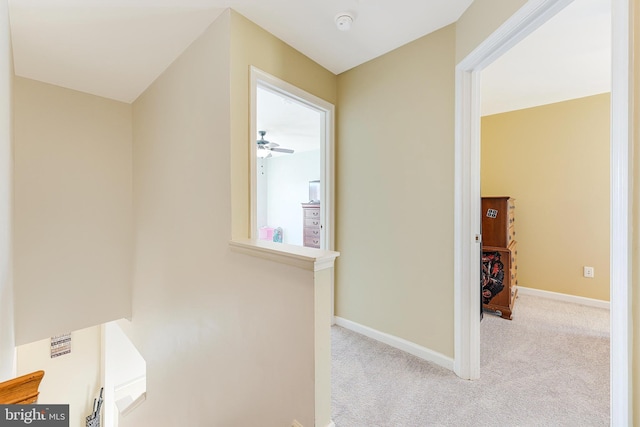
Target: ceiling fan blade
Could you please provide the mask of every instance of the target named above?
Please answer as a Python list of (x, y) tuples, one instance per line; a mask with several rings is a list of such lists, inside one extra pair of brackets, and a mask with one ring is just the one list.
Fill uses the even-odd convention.
[(281, 148), (271, 148), (271, 151), (285, 153), (290, 153), (288, 154), (294, 153), (294, 151), (293, 149)]
[(272, 142), (267, 142), (267, 147), (272, 148), (279, 147), (279, 144)]

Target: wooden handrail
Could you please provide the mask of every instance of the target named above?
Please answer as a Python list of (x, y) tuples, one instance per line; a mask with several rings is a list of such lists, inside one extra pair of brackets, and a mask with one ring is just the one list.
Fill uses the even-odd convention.
[(39, 393), (38, 389), (41, 381), (44, 375), (44, 371), (41, 370), (0, 383), (0, 404), (22, 404), (37, 403)]

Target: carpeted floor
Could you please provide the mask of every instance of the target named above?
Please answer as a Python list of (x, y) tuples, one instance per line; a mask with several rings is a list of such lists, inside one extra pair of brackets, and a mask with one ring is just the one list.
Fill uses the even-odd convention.
[(512, 322), (486, 313), (481, 325), (481, 380), (464, 381), (450, 371), (366, 337), (337, 326), (332, 329), (332, 416), (337, 427), (509, 426), (609, 426), (609, 310), (521, 295), (516, 303)]

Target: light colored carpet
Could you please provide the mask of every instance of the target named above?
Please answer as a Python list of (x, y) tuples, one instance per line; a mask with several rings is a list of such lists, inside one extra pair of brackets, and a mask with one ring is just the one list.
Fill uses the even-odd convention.
[(517, 299), (512, 322), (486, 313), (481, 325), (481, 380), (464, 381), (450, 371), (366, 337), (337, 326), (332, 328), (332, 415), (337, 427), (510, 426), (609, 426), (609, 311), (526, 295)]

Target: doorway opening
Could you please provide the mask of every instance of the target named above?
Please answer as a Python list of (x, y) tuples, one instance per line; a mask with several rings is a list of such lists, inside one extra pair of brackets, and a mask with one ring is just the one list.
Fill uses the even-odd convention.
[[(480, 377), (480, 320), (477, 314), (480, 297), (479, 277), (480, 267), (480, 143), (479, 76), (483, 69), (569, 4), (571, 0), (545, 0), (538, 2), (529, 2), (456, 67), (456, 129), (455, 240), (455, 347), (454, 370), (461, 378), (476, 379)], [(629, 8), (629, 0), (612, 0), (612, 34), (611, 149), (610, 259), (611, 331), (611, 425), (628, 425), (630, 412), (629, 392), (630, 364), (628, 336), (630, 316), (629, 296), (629, 164), (630, 152), (628, 118), (629, 92), (629, 24), (627, 19)]]
[(329, 250), (333, 249), (333, 133), (334, 107), (329, 103), (262, 71), (251, 67), (251, 160), (251, 238)]

